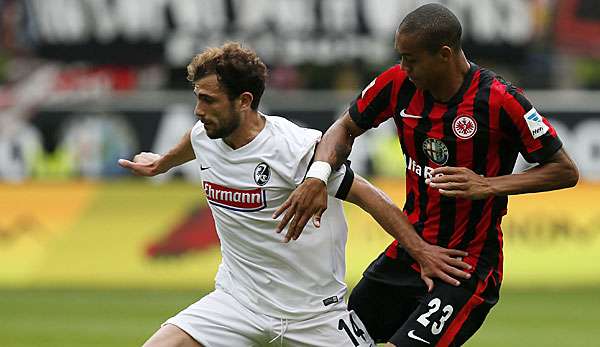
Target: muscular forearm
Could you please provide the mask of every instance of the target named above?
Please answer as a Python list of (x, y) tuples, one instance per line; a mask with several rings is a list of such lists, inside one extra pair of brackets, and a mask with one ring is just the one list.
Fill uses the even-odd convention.
[(416, 232), (404, 214), (385, 193), (372, 185), (361, 177), (357, 176), (346, 200), (357, 205), (370, 214), (384, 230), (400, 243), (415, 259), (419, 258), (420, 251), (424, 249), (425, 242)]
[(434, 245), (430, 245), (419, 236), (400, 209), (396, 206), (386, 194), (357, 175), (346, 199), (356, 204), (371, 215), (390, 235), (396, 239), (399, 243), (412, 257), (419, 264), (421, 277), (430, 292), (434, 286), (433, 278), (438, 278), (447, 283), (456, 286), (460, 285), (460, 278), (468, 279), (471, 275), (463, 270), (470, 270), (471, 266), (462, 260), (469, 253), (459, 250), (447, 249)]
[(530, 169), (522, 173), (503, 176), (493, 177), (487, 178), (491, 191), (492, 195), (502, 196), (555, 190), (574, 186), (578, 180), (578, 174), (576, 166), (564, 151), (561, 150), (552, 157), (550, 161), (544, 164)]
[(181, 165), (191, 160), (195, 159), (195, 154), (192, 147), (190, 138), (191, 130), (183, 136), (180, 142), (167, 153), (160, 158), (157, 163), (157, 169), (158, 173), (163, 173), (174, 167)]
[(354, 124), (347, 112), (328, 129), (317, 147), (315, 157), (315, 161), (323, 161), (329, 163), (334, 170), (338, 169), (347, 159), (351, 151), (353, 143), (355, 138), (364, 132), (364, 131)]
[(463, 167), (440, 167), (433, 170), (433, 177), (425, 181), (430, 187), (439, 191), (442, 195), (455, 198), (480, 199), (487, 198), (491, 196), (503, 196), (554, 190), (574, 186), (578, 180), (578, 172), (575, 165), (565, 152), (561, 149), (546, 162), (523, 173), (492, 177), (485, 177), (478, 175), (470, 169)]
[(347, 159), (351, 151), (353, 139), (342, 127), (337, 126), (334, 124), (324, 135), (317, 148), (315, 156), (315, 161), (324, 161), (329, 163), (334, 170), (340, 167)]

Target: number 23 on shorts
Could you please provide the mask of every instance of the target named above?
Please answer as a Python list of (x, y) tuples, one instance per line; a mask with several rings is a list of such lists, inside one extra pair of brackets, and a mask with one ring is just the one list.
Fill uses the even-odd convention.
[[(434, 322), (431, 326), (431, 331), (433, 335), (438, 335), (442, 330), (447, 320), (452, 316), (454, 309), (451, 305), (445, 305), (442, 309), (442, 315), (438, 322)], [(416, 320), (425, 327), (428, 327), (430, 323), (429, 317), (434, 313), (438, 311), (442, 305), (442, 301), (438, 298), (434, 298), (427, 304), (430, 308), (429, 311), (421, 315)]]

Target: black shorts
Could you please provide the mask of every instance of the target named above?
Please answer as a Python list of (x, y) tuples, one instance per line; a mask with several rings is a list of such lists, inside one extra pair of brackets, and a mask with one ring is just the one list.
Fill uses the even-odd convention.
[[(351, 293), (348, 306), (357, 313), (370, 335), (377, 343), (390, 342), (397, 346), (461, 346), (479, 329), (490, 310), (497, 303), (499, 296), (499, 286), (494, 283), (490, 275), (485, 281), (474, 276), (469, 280), (463, 280), (458, 288), (438, 280), (434, 281), (435, 286), (431, 293), (427, 293), (425, 286), (399, 286), (363, 277)], [(415, 271), (410, 275), (420, 279), (420, 275)]]

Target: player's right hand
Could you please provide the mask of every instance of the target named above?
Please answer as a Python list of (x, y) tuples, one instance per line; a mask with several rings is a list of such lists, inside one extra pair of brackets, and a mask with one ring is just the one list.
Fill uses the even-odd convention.
[(433, 278), (437, 278), (453, 286), (458, 286), (461, 284), (459, 279), (469, 279), (472, 275), (464, 270), (471, 270), (472, 266), (462, 260), (469, 255), (467, 252), (454, 249), (448, 249), (434, 245), (428, 244), (413, 258), (418, 262), (421, 269), (421, 278), (425, 283), (430, 293), (434, 286)]
[(124, 168), (128, 169), (134, 174), (140, 176), (154, 176), (161, 173), (158, 168), (158, 162), (161, 157), (161, 155), (149, 152), (142, 152), (133, 157), (133, 161), (123, 159), (119, 159), (118, 164)]
[(284, 211), (286, 212), (282, 219), (277, 226), (277, 232), (279, 233), (291, 222), (283, 242), (288, 242), (291, 240), (297, 240), (309, 219), (313, 218), (313, 223), (316, 227), (320, 227), (320, 219), (327, 207), (327, 191), (324, 182), (315, 178), (307, 178), (301, 185), (297, 187), (287, 200), (273, 213), (273, 219), (278, 218)]

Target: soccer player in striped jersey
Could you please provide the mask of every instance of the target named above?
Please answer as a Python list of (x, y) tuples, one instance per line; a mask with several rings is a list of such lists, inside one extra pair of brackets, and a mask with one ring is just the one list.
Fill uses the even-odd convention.
[[(346, 112), (326, 133), (317, 148), (314, 165), (338, 167), (348, 156), (355, 137), (391, 118), (395, 123), (406, 162), (406, 197), (404, 211), (417, 233), (431, 244), (464, 250), (469, 254), (464, 259), (471, 267), (472, 278), (455, 287), (439, 281), (431, 292), (419, 280), (419, 266), (405, 249), (395, 241), (369, 266), (349, 299), (349, 307), (357, 312), (376, 342), (388, 342), (390, 346), (460, 346), (478, 330), (490, 310), (498, 300), (503, 271), (501, 219), (507, 212), (508, 195), (547, 191), (574, 186), (578, 179), (578, 170), (563, 148), (554, 128), (532, 105), (521, 91), (494, 73), (468, 60), (461, 49), (461, 25), (453, 13), (440, 4), (427, 4), (406, 15), (396, 31), (395, 45), (402, 61), (381, 74), (361, 92)], [(305, 223), (311, 218), (318, 219), (325, 207), (323, 180), (309, 177), (277, 211), (276, 216), (285, 213), (279, 227), (289, 224), (286, 239), (297, 239)], [(539, 165), (522, 173), (512, 174), (518, 153)]]
[(347, 288), (344, 282), (347, 229), (341, 199), (355, 203), (369, 213), (393, 236), (412, 252), (427, 272), (423, 279), (431, 283), (431, 276), (451, 282), (469, 275), (462, 270), (469, 266), (454, 257), (467, 254), (463, 251), (448, 250), (425, 242), (415, 233), (407, 219), (385, 194), (354, 174), (348, 165), (342, 166), (328, 176), (329, 209), (319, 224), (319, 229), (312, 225), (307, 226), (302, 240), (292, 245), (281, 242), (283, 237), (275, 233), (278, 221), (271, 216), (304, 178), (321, 135), (320, 131), (300, 127), (282, 117), (264, 115), (257, 109), (265, 87), (266, 67), (255, 53), (235, 43), (227, 43), (221, 47), (208, 49), (195, 56), (188, 68), (188, 79), (193, 83), (196, 100), (195, 113), (199, 120), (174, 148), (164, 155), (140, 153), (132, 161), (121, 159), (118, 164), (141, 176), (154, 176), (191, 160), (195, 161), (202, 179), (204, 192), (212, 213), (221, 245), (222, 260), (215, 279), (215, 290), (170, 319), (145, 343), (144, 347), (187, 346), (312, 346), (316, 347), (374, 346), (359, 317), (347, 309), (345, 299)]

